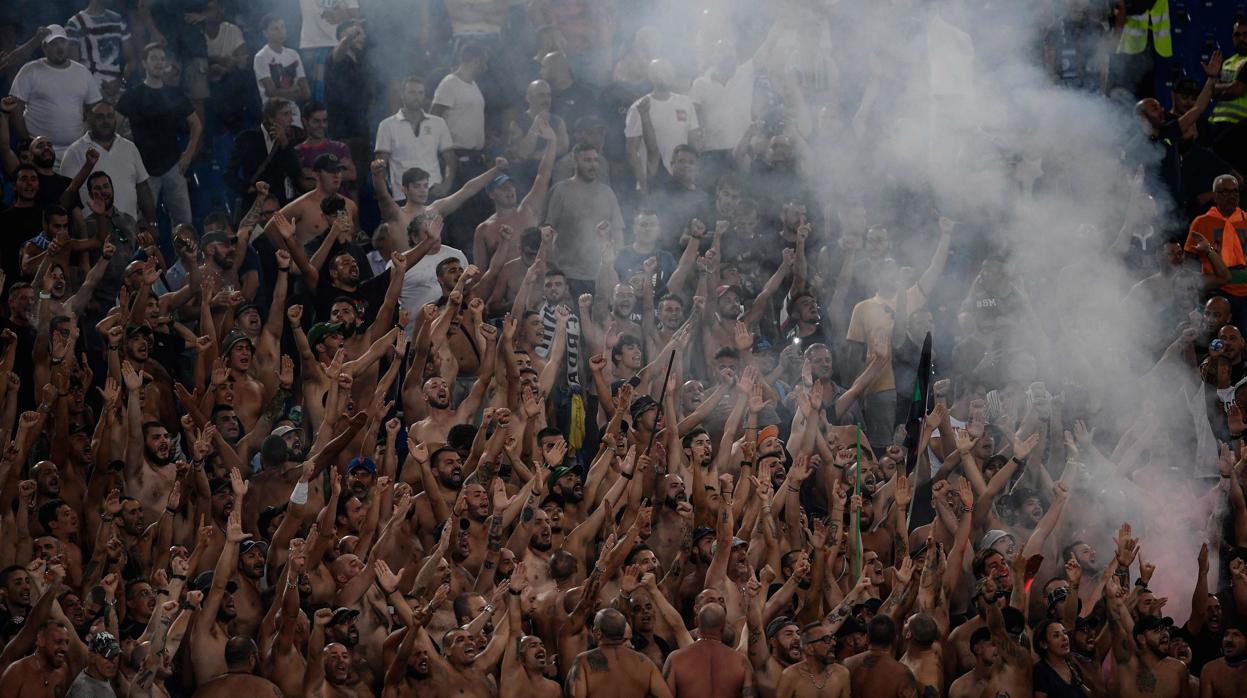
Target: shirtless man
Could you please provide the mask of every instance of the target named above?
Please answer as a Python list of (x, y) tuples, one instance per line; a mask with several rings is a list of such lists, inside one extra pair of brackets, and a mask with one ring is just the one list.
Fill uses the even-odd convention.
[(400, 207), (391, 195), (386, 184), (386, 177), (389, 167), (385, 159), (380, 158), (371, 162), (372, 179), (383, 221), (394, 249), (404, 249), (408, 247), (406, 236), (410, 222), (425, 212), (446, 218), (507, 170), (510, 165), (505, 158), (495, 158), (494, 167), (466, 182), (462, 188), (452, 194), (429, 203), (429, 174), (419, 168), (410, 168), (402, 174), (401, 187), (406, 201)]
[[(205, 572), (195, 579), (196, 590), (205, 591), (205, 598), (190, 634), (190, 653), (195, 675), (199, 681), (228, 672), (234, 672), (241, 663), (258, 661), (258, 649), (251, 643), (249, 659), (237, 654), (238, 660), (232, 666), (227, 660), (231, 639), (228, 628), (236, 613), (232, 596), (238, 585), (230, 579), (237, 569), (240, 542), (252, 536), (243, 533), (240, 510), (236, 509), (229, 513), (225, 534), (225, 544), (212, 572)], [(228, 695), (223, 692), (212, 695)]]
[(240, 696), (251, 696), (266, 698), (273, 696), (279, 697), (283, 695), (274, 683), (254, 674), (260, 657), (255, 642), (249, 638), (237, 636), (229, 638), (224, 644), (223, 651), (225, 671), (209, 679), (200, 678), (200, 688), (194, 693), (192, 698), (236, 698)]
[(803, 627), (801, 634), (801, 648), (804, 660), (785, 669), (781, 675), (776, 692), (777, 698), (848, 698), (850, 686), (850, 673), (844, 666), (836, 663), (835, 658), (835, 633), (826, 623), (816, 622)]
[(647, 694), (659, 698), (670, 698), (672, 694), (655, 665), (644, 655), (626, 646), (627, 623), (622, 613), (608, 608), (599, 611), (595, 616), (592, 632), (596, 648), (580, 653), (573, 662), (565, 681), (565, 694), (574, 698), (622, 698)]
[(302, 372), (303, 404), (308, 416), (308, 424), (321, 424), (326, 395), (335, 381), (349, 389), (355, 378), (363, 373), (384, 356), (395, 342), (399, 329), (394, 327), (373, 342), (360, 357), (348, 357), (338, 350), (343, 349), (344, 337), (337, 325), (326, 323), (315, 324), (305, 335), (301, 324), (303, 309), (302, 305), (292, 305), (287, 310), (287, 318), (290, 322), (293, 336), (300, 355), (300, 365)]
[[(437, 491), (441, 494), (442, 502), (435, 504), (430, 499), (433, 487), (427, 487), (415, 497), (414, 506), (416, 522), (423, 549), (432, 550), (434, 542), (433, 531), (443, 518), (438, 515), (439, 511), (449, 512), (457, 499), (463, 484), (463, 458), (454, 450), (447, 447), (438, 448), (426, 457), (427, 449), (422, 444), (413, 450), (411, 456), (421, 468), (431, 467), (433, 475), (437, 482)], [(415, 444), (417, 440), (409, 434), (409, 444)], [(422, 464), (427, 457), (428, 466)]]
[(1116, 576), (1108, 577), (1105, 597), (1109, 607), (1109, 618), (1112, 635), (1112, 650), (1119, 669), (1116, 674), (1120, 698), (1137, 698), (1144, 695), (1155, 698), (1177, 698), (1186, 695), (1188, 670), (1183, 662), (1168, 656), (1168, 627), (1154, 616), (1141, 615), (1137, 621), (1132, 621), (1124, 598), (1126, 593), (1119, 584)]
[(991, 638), (991, 631), (985, 627), (979, 627), (970, 637), (970, 647), (974, 657), (974, 668), (958, 678), (952, 684), (948, 693), (949, 698), (980, 698), (992, 674), (992, 668), (997, 658), (997, 652)]
[[(321, 204), (328, 198), (340, 197), (353, 226), (358, 226), (358, 208), (353, 200), (340, 196), (342, 173), (346, 166), (332, 153), (323, 153), (314, 160), (312, 168), (315, 188), (301, 195), (280, 210), (282, 215), (295, 224), (296, 230), (293, 240), (300, 247), (316, 239), (330, 227), (332, 220), (322, 210)], [(282, 239), (271, 222), (265, 229), (272, 243), (279, 249), (283, 248)], [(300, 254), (301, 250), (291, 250), (292, 254)]]
[(737, 285), (722, 285), (715, 290), (714, 312), (702, 314), (702, 324), (706, 364), (715, 365), (714, 354), (719, 347), (736, 347), (735, 339), (737, 322), (743, 322), (747, 328), (753, 328), (770, 304), (770, 299), (778, 292), (783, 281), (792, 269), (795, 261), (793, 250), (785, 249), (783, 253), (783, 261), (761, 290), (747, 310), (743, 309), (743, 302), (746, 298), (745, 292)]
[(882, 615), (872, 618), (868, 626), (869, 647), (867, 651), (848, 658), (844, 663), (850, 673), (852, 694), (861, 698), (915, 698), (918, 694), (918, 685), (911, 670), (893, 658), (893, 649), (896, 639), (896, 624), (890, 616)]
[(140, 394), (143, 387), (144, 376), (136, 371), (127, 361), (122, 363), (123, 384), (128, 394), (126, 412), (128, 431), (124, 472), (127, 492), (131, 493), (142, 504), (146, 520), (157, 521), (163, 512), (170, 491), (177, 474), (168, 430), (159, 422), (144, 422)]
[(998, 605), (992, 604), (986, 610), (988, 628), (997, 653), (990, 676), (983, 694), (997, 698), (1019, 698), (1032, 696), (1034, 660), (1029, 648), (1022, 645), (1018, 640), (1025, 631), (1025, 621), (1020, 612), (1009, 607), (1011, 617), (1007, 624), (1005, 614)]
[(1199, 698), (1233, 698), (1242, 694), (1243, 685), (1247, 685), (1247, 629), (1247, 625), (1240, 620), (1226, 628), (1222, 640), (1223, 657), (1210, 662), (1203, 667), (1199, 679)]
[(244, 333), (235, 330), (225, 338), (222, 349), (229, 375), (227, 380), (231, 384), (234, 397), (232, 405), (246, 432), (250, 431), (259, 419), (268, 401), (272, 396), (263, 384), (249, 374), (255, 352), (254, 342)]
[[(758, 693), (765, 698), (774, 698), (783, 673), (804, 658), (800, 626), (789, 616), (780, 616), (767, 623), (765, 630), (765, 645), (761, 633), (750, 624), (748, 654), (755, 673), (755, 681), (758, 687)], [(761, 623), (761, 615), (753, 619)]]
[(727, 622), (727, 613), (723, 606), (709, 603), (699, 611), (697, 619), (700, 636), (692, 645), (674, 652), (668, 657), (663, 673), (672, 695), (676, 697), (709, 698), (720, 696), (756, 696), (752, 667), (747, 658), (723, 643), (721, 638)]
[(455, 409), (451, 407), (451, 402), (453, 386), (440, 376), (434, 376), (426, 381), (423, 388), (423, 394), (428, 406), (428, 415), (410, 426), (417, 439), (433, 449), (445, 445), (447, 433), (453, 426), (470, 422), (477, 412), (488, 387), (490, 375), (477, 379), (467, 394)]
[(509, 638), (503, 655), (500, 679), (500, 698), (558, 698), (564, 694), (558, 683), (544, 676), (548, 654), (540, 637), (523, 633), (522, 615), (521, 608), (527, 584), (525, 572), (521, 568), (518, 574), (513, 574), (509, 590), (508, 609), (508, 626)]
[(65, 695), (79, 668), (86, 662), (86, 657), (70, 657), (71, 648), (70, 635), (72, 631), (59, 621), (50, 619), (44, 623), (36, 636), (34, 653), (8, 666), (0, 677), (0, 694), (8, 698), (59, 698)]
[(498, 264), (494, 265), (493, 258), (496, 253), (507, 249), (507, 241), (502, 234), (503, 226), (515, 231), (522, 231), (537, 225), (540, 213), (544, 208), (554, 162), (556, 145), (548, 122), (542, 120), (539, 133), (544, 138), (549, 137), (534, 180), (526, 195), (517, 204), (518, 192), (515, 184), (507, 175), (500, 175), (489, 182), (486, 191), (496, 211), (477, 226), (474, 238), (473, 261), (484, 270), (510, 262), (511, 256), (498, 260)]
[(422, 626), (415, 629), (417, 636), (414, 640), (413, 654), (428, 658), (428, 670), (423, 689), (415, 695), (442, 696), (456, 695), (468, 698), (492, 698), (497, 695), (498, 688), (492, 672), (501, 657), (501, 652), (494, 651), (495, 641), (506, 642), (499, 639), (490, 642), (491, 646), (478, 654), (477, 648), (468, 631), (461, 628), (454, 628), (445, 633), (442, 639), (443, 654), (439, 655), (434, 651), (430, 637)]
[(945, 685), (943, 677), (943, 648), (939, 641), (940, 631), (936, 621), (930, 616), (924, 613), (916, 613), (907, 619), (904, 628), (904, 636), (908, 642), (907, 649), (901, 660), (913, 673), (918, 682), (920, 695), (932, 698), (941, 694)]

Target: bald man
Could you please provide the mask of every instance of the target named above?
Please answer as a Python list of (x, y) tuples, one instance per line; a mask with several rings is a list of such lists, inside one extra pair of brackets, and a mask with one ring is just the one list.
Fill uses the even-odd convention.
[(663, 674), (672, 695), (678, 698), (713, 698), (719, 696), (755, 696), (753, 671), (745, 655), (724, 645), (721, 639), (726, 623), (726, 610), (721, 604), (711, 603), (701, 608), (697, 615), (700, 637), (692, 645), (676, 651), (669, 656), (664, 667)]
[(627, 621), (620, 611), (608, 608), (599, 611), (595, 616), (592, 633), (597, 648), (578, 654), (566, 677), (566, 694), (575, 698), (622, 698), (647, 694), (660, 698), (668, 698), (672, 695), (655, 666), (646, 656), (625, 646), (628, 634)]

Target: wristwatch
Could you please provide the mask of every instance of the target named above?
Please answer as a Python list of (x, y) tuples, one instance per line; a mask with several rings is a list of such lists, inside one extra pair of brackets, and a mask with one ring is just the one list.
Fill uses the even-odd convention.
[(492, 615), (495, 611), (495, 607), (491, 604), (487, 603), (484, 607), (484, 611)]

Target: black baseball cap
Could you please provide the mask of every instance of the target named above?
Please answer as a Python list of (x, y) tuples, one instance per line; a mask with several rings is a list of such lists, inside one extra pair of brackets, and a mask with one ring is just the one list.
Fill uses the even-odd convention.
[(313, 160), (312, 171), (324, 171), (334, 173), (342, 172), (346, 167), (336, 155), (332, 153), (322, 153)]

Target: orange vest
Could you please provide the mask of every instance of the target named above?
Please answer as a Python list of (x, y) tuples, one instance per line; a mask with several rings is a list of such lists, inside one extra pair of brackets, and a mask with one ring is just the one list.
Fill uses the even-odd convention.
[[(1231, 270), (1231, 282), (1221, 287), (1221, 291), (1234, 296), (1247, 296), (1247, 255), (1244, 251), (1247, 247), (1247, 214), (1241, 209), (1237, 209), (1227, 218), (1214, 206), (1209, 211), (1195, 219), (1190, 225), (1188, 237), (1184, 246), (1186, 252), (1195, 252), (1193, 233), (1200, 233), (1218, 251), (1227, 267)], [(1202, 263), (1204, 273), (1212, 273), (1212, 266), (1206, 259)]]

